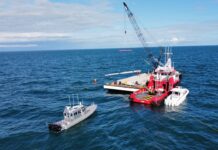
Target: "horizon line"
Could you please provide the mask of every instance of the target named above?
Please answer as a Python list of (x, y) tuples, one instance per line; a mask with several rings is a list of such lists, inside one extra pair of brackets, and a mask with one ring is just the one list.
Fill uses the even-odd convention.
[[(72, 49), (40, 49), (36, 50), (38, 49), (30, 50), (0, 50), (0, 52), (4, 52), (2, 53), (7, 52), (34, 52), (49, 51), (74, 51), (85, 50), (83, 51), (88, 50), (102, 50), (106, 49), (104, 50), (111, 49), (122, 49), (120, 50), (125, 49), (143, 49), (143, 47), (116, 47), (114, 48), (88, 48), (74, 49), (76, 48)], [(212, 45), (208, 44), (210, 45), (184, 45), (168, 46), (150, 46), (145, 48), (153, 48), (168, 47), (173, 47), (171, 48), (176, 47), (201, 47), (214, 46), (218, 46), (218, 44), (210, 44)]]

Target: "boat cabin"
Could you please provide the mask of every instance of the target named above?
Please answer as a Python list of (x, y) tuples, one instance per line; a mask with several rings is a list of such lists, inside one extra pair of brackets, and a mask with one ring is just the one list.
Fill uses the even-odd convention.
[(82, 105), (72, 106), (67, 106), (65, 107), (63, 115), (64, 115), (64, 119), (74, 119), (82, 115), (83, 115), (83, 114), (85, 111), (85, 107), (81, 104)]
[(180, 96), (183, 92), (184, 94), (184, 91), (181, 87), (177, 86), (177, 87), (171, 90), (172, 94), (172, 96)]
[(175, 91), (171, 93), (174, 95), (172, 96), (179, 96), (180, 94), (181, 93)]

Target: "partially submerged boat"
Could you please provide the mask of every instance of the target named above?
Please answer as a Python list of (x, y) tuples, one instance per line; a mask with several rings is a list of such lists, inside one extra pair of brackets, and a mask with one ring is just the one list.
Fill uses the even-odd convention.
[(182, 86), (178, 86), (176, 87), (171, 90), (171, 94), (166, 98), (164, 103), (166, 104), (164, 105), (171, 106), (179, 106), (186, 98), (189, 93), (189, 90), (185, 88), (180, 87)]
[(149, 105), (153, 105), (158, 106), (162, 103), (163, 103), (165, 98), (169, 95), (171, 89), (172, 89), (180, 82), (181, 78), (181, 73), (175, 70), (175, 69), (172, 65), (170, 54), (171, 54), (169, 49), (168, 48), (165, 54), (166, 54), (166, 64), (161, 66), (159, 65), (150, 76), (150, 78), (145, 88), (140, 89), (137, 91), (131, 94), (130, 97), (131, 98), (133, 102), (141, 103)]
[(97, 107), (97, 105), (93, 103), (91, 105), (87, 106), (83, 105), (82, 102), (79, 102), (79, 104), (74, 106), (68, 105), (70, 106), (65, 106), (64, 112), (63, 113), (64, 119), (60, 121), (59, 121), (49, 124), (48, 125), (49, 130), (56, 132), (60, 132), (69, 128), (75, 125), (84, 120), (90, 116), (96, 111)]

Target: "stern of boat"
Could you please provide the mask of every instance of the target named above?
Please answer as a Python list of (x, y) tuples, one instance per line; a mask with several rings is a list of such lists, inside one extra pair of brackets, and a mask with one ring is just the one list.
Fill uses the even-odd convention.
[(53, 124), (48, 124), (48, 127), (50, 131), (56, 132), (60, 132), (62, 129), (61, 125), (56, 124), (52, 123)]

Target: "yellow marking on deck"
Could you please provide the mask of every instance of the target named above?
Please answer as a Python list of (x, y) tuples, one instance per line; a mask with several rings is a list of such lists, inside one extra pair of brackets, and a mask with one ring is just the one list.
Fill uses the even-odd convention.
[(143, 99), (146, 100), (150, 100), (152, 97), (152, 95), (146, 95), (148, 96), (144, 96)]

